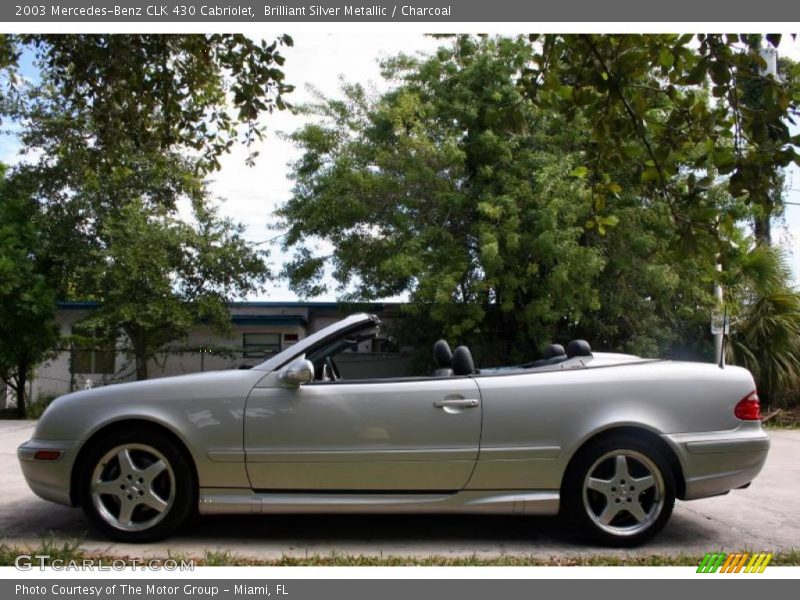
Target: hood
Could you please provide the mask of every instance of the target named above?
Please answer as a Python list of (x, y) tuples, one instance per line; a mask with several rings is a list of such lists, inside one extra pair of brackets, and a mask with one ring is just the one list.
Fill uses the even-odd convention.
[(102, 386), (70, 393), (57, 398), (51, 405), (89, 405), (95, 402), (150, 400), (168, 401), (195, 398), (204, 398), (240, 396), (245, 397), (253, 387), (266, 373), (258, 371), (231, 369), (173, 376)]
[(49, 406), (40, 419), (33, 436), (40, 439), (71, 440), (83, 438), (99, 425), (123, 418), (142, 418), (165, 422), (177, 415), (187, 418), (211, 410), (219, 410), (227, 414), (231, 411), (241, 413), (245, 400), (254, 386), (266, 373), (253, 370), (224, 370), (109, 385), (75, 392), (59, 397)]

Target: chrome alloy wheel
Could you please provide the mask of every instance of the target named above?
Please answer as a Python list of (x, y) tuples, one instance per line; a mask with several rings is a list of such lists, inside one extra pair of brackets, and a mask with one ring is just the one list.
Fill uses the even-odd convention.
[(589, 468), (583, 483), (583, 505), (588, 516), (601, 530), (616, 536), (633, 536), (648, 529), (657, 521), (664, 507), (665, 487), (663, 476), (654, 462), (644, 454), (630, 449), (617, 449), (603, 455)]
[(113, 448), (104, 455), (93, 470), (90, 486), (91, 499), (100, 517), (114, 528), (125, 531), (140, 531), (150, 528), (159, 522), (167, 515), (175, 500), (176, 490), (175, 475), (167, 459), (156, 448), (143, 444), (128, 443)]

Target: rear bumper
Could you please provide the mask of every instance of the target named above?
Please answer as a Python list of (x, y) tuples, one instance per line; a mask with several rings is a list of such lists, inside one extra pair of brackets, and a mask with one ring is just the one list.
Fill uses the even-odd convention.
[(682, 467), (685, 483), (685, 491), (681, 499), (688, 500), (718, 495), (749, 484), (760, 472), (766, 459), (770, 444), (769, 436), (762, 430), (759, 422), (745, 422), (739, 428), (729, 431), (665, 435), (664, 437), (676, 452)]
[[(18, 447), (17, 454), (23, 474), (29, 487), (35, 494), (44, 499), (68, 506), (73, 506), (70, 492), (71, 488), (71, 474), (76, 445), (72, 442), (31, 439)], [(35, 460), (34, 455), (41, 450), (62, 452), (58, 460)]]

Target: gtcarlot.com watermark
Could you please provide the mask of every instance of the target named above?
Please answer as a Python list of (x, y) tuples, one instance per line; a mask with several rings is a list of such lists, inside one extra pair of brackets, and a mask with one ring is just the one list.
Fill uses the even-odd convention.
[(193, 571), (195, 566), (194, 561), (190, 560), (169, 558), (163, 559), (136, 559), (132, 558), (120, 559), (83, 558), (79, 559), (69, 559), (53, 558), (47, 554), (37, 554), (33, 555), (21, 554), (16, 557), (14, 565), (18, 570), (29, 571), (34, 569), (64, 571), (121, 571), (129, 569), (177, 571)]

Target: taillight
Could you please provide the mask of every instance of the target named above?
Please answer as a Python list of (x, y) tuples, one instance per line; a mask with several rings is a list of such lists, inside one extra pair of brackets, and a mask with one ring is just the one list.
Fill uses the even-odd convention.
[(755, 390), (738, 402), (734, 409), (734, 413), (737, 418), (741, 420), (761, 420), (761, 415), (759, 398)]

